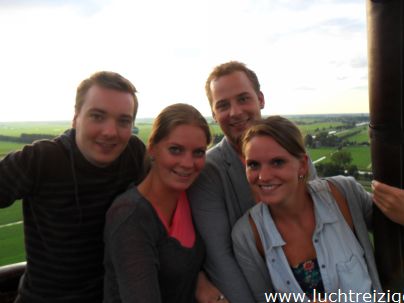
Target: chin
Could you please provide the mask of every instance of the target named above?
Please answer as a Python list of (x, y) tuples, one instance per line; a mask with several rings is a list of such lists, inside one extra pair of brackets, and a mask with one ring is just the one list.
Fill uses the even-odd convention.
[(171, 186), (172, 190), (180, 192), (182, 192), (186, 190), (190, 187), (190, 184), (174, 184)]
[(271, 199), (261, 199), (262, 203), (263, 203), (269, 206), (275, 205), (279, 204), (279, 201)]

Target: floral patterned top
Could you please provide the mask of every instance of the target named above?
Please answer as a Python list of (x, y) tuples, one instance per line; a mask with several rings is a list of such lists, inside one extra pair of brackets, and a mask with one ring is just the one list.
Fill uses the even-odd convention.
[(324, 293), (324, 288), (319, 267), (316, 257), (315, 259), (305, 261), (299, 264), (295, 267), (291, 266), (292, 271), (296, 279), (304, 293), (312, 300), (313, 289), (316, 289), (317, 293)]

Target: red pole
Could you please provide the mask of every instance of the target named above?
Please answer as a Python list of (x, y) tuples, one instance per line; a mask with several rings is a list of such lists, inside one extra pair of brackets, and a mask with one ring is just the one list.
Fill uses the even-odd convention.
[[(404, 122), (404, 81), (403, 77), (404, 67), (404, 0), (367, 0), (368, 36), (369, 82), (370, 128), (372, 167), (375, 179), (393, 186), (403, 188), (404, 164)], [(382, 285), (387, 290), (402, 292), (404, 288), (404, 228), (386, 218), (376, 207), (373, 216), (374, 230), (375, 256)]]

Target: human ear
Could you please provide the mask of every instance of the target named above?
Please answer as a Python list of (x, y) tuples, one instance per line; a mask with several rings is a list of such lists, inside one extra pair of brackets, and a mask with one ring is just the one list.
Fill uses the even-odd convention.
[(258, 94), (258, 99), (260, 107), (260, 109), (263, 109), (265, 106), (265, 101), (264, 94), (260, 91)]
[(72, 128), (76, 128), (76, 120), (78, 115), (76, 112), (75, 114), (72, 121)]
[(305, 153), (299, 160), (300, 164), (299, 171), (299, 176), (304, 175), (302, 176), (307, 176), (308, 174), (308, 157)]

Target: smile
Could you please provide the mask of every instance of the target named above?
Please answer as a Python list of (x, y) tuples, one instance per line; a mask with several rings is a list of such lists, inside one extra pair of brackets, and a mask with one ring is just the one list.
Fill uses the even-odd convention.
[(115, 148), (117, 144), (115, 143), (110, 143), (100, 142), (96, 142), (96, 144), (102, 148), (104, 150), (111, 150)]
[(249, 121), (249, 119), (245, 119), (243, 120), (235, 121), (231, 123), (230, 122), (230, 126), (235, 127), (244, 127)]
[(173, 173), (179, 176), (180, 177), (184, 178), (188, 178), (192, 176), (192, 172), (180, 172), (173, 170)]
[(279, 184), (262, 184), (257, 186), (264, 192), (271, 192), (275, 190), (276, 189), (282, 185)]

